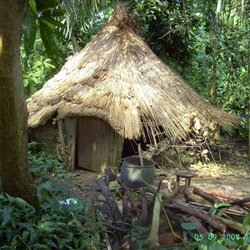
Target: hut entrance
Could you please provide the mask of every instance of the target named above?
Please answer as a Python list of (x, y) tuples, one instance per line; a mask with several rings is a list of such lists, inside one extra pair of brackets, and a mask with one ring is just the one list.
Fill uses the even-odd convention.
[(125, 139), (124, 141), (122, 153), (122, 158), (128, 157), (129, 156), (136, 155), (138, 152), (138, 147), (136, 141), (132, 140)]
[(115, 132), (111, 126), (101, 119), (89, 117), (82, 117), (77, 119), (77, 153), (78, 167), (90, 170), (96, 172), (103, 172), (105, 168), (110, 166), (119, 167), (119, 159), (121, 158), (123, 143), (124, 139)]
[(149, 144), (149, 140), (147, 139), (146, 143), (142, 138), (138, 140), (131, 140), (125, 139), (124, 141), (122, 153), (122, 158), (124, 158), (130, 156), (137, 155), (138, 153), (138, 146), (140, 142), (141, 146), (141, 147), (144, 152), (147, 148), (147, 144)]

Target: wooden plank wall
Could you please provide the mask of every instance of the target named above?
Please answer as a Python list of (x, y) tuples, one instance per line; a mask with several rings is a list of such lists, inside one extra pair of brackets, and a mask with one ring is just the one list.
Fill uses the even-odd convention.
[(119, 161), (121, 158), (123, 143), (123, 138), (116, 133), (111, 126), (101, 119), (95, 118), (86, 117), (82, 117), (77, 119), (77, 144), (78, 166), (81, 168), (88, 169), (95, 172), (103, 172), (105, 168), (111, 166), (116, 168), (120, 165)]

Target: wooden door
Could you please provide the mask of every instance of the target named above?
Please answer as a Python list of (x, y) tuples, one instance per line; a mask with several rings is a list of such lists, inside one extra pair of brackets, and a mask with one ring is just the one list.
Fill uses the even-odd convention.
[(77, 148), (78, 166), (81, 168), (88, 169), (95, 172), (103, 172), (106, 167), (118, 167), (122, 152), (123, 142), (123, 138), (114, 131), (111, 126), (101, 119), (95, 118), (86, 117), (78, 118), (77, 125)]

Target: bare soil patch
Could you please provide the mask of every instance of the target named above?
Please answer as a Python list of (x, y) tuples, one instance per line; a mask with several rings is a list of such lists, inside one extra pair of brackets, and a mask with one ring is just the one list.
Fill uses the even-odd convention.
[[(188, 169), (196, 172), (198, 176), (192, 179), (191, 185), (198, 187), (206, 191), (214, 191), (226, 195), (239, 198), (243, 198), (250, 195), (250, 166), (247, 157), (247, 142), (229, 140), (231, 141), (224, 141), (220, 149), (221, 161), (219, 161), (217, 156), (218, 152), (214, 152), (214, 158), (216, 158), (216, 163), (212, 162), (205, 164), (199, 162), (188, 167)], [(101, 193), (97, 183), (96, 184), (96, 179), (101, 176), (92, 172), (84, 170), (77, 170), (73, 175), (73, 184), (71, 188), (73, 194), (84, 200), (92, 200), (96, 204), (103, 202), (104, 198)], [(176, 169), (161, 166), (161, 168), (156, 171), (157, 176), (156, 181), (156, 186), (158, 182), (159, 176), (164, 176), (164, 183), (165, 187), (173, 188), (175, 184), (175, 177), (174, 173)]]

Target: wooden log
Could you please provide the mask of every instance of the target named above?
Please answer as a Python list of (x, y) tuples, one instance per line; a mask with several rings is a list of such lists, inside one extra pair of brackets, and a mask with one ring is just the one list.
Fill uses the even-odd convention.
[(186, 214), (188, 214), (196, 217), (207, 223), (213, 227), (215, 229), (223, 233), (227, 232), (226, 231), (226, 226), (220, 220), (216, 219), (210, 217), (209, 213), (195, 209), (185, 205), (179, 204), (164, 204), (164, 207), (178, 210)]
[[(247, 215), (249, 213), (246, 211), (239, 211), (229, 207), (230, 208), (225, 208), (227, 209), (223, 212), (229, 215), (233, 215), (242, 217)], [(207, 211), (208, 211), (212, 208), (210, 207), (212, 206), (208, 205), (195, 202), (190, 202), (189, 204), (192, 206), (203, 209)]]
[(139, 212), (137, 207), (134, 203), (131, 197), (128, 189), (121, 180), (120, 177), (119, 178), (116, 174), (116, 178), (118, 182), (123, 188), (125, 193), (128, 198), (129, 203), (130, 202), (132, 209), (136, 212), (137, 216), (138, 219), (140, 216), (140, 212)]
[(140, 190), (141, 206), (141, 212), (140, 216), (139, 221), (140, 226), (146, 226), (148, 221), (148, 204), (147, 199), (146, 192), (144, 187), (141, 187)]
[[(225, 199), (231, 201), (238, 201), (239, 199), (240, 198), (233, 197), (217, 192), (213, 192), (205, 190), (206, 193), (211, 195)], [(244, 207), (250, 208), (250, 203), (245, 203), (241, 205), (245, 206)], [(197, 188), (196, 186), (195, 188)]]
[(122, 216), (120, 210), (119, 210), (115, 200), (112, 194), (105, 183), (103, 179), (99, 178), (97, 181), (105, 198), (107, 201), (109, 207), (111, 211), (112, 217), (113, 217), (115, 221), (122, 221)]
[(250, 197), (245, 197), (247, 198), (239, 199), (237, 201), (237, 199), (229, 203), (232, 205), (239, 205), (243, 204), (244, 206), (243, 202), (244, 203), (250, 202)]
[(100, 177), (97, 181), (106, 200), (111, 211), (111, 215), (114, 221), (113, 222), (109, 224), (110, 228), (116, 230), (116, 237), (117, 243), (119, 246), (123, 244), (123, 238), (124, 232), (127, 232), (128, 230), (127, 226), (123, 222), (121, 213), (112, 194), (105, 183), (106, 182), (102, 179)]
[(129, 201), (128, 202), (128, 198), (127, 196), (123, 196), (123, 201), (122, 199), (123, 203), (123, 220), (127, 222), (131, 221), (130, 220), (130, 210), (131, 210), (128, 205)]
[(187, 201), (198, 202), (203, 203), (207, 203), (207, 201), (203, 199), (203, 198), (199, 196), (194, 194), (193, 191), (194, 190), (190, 187), (187, 187), (186, 189), (185, 187), (184, 194)]
[(230, 228), (242, 234), (243, 235), (247, 234), (246, 233), (250, 228), (248, 225), (246, 228), (243, 228), (243, 225), (240, 223), (224, 218), (220, 217), (221, 216), (216, 216), (216, 218), (220, 220)]
[(195, 187), (193, 191), (193, 193), (198, 195), (207, 200), (208, 201), (212, 202), (213, 203), (220, 203), (221, 201), (220, 199), (212, 195), (207, 193), (200, 189)]

